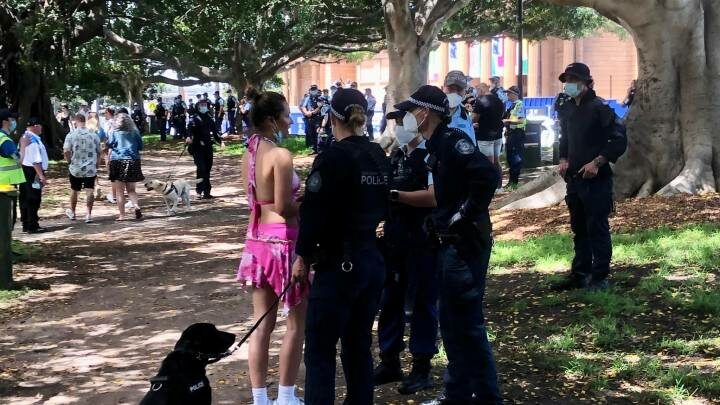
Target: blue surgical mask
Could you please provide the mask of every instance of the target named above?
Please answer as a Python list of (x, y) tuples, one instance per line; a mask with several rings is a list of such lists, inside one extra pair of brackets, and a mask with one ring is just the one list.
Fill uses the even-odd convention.
[(16, 130), (17, 126), (17, 124), (16, 120), (11, 120), (10, 123), (10, 128), (9, 132), (12, 133)]
[(576, 97), (581, 94), (581, 89), (579, 84), (575, 83), (565, 83), (564, 86), (564, 93), (571, 97)]
[(206, 107), (200, 107), (198, 110), (199, 112), (203, 114), (208, 112), (208, 108)]

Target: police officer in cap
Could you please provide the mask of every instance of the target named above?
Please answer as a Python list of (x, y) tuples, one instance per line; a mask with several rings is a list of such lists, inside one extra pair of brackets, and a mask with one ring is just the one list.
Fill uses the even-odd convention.
[(466, 133), (471, 140), (475, 138), (471, 117), (462, 104), (465, 93), (468, 86), (468, 81), (467, 76), (461, 71), (455, 70), (447, 73), (444, 82), (445, 92), (447, 96), (450, 108), (451, 120), (448, 126), (451, 128), (456, 128)]
[(412, 304), (411, 329), (409, 347), (412, 357), (412, 370), (399, 387), (400, 394), (412, 394), (431, 386), (430, 374), (431, 360), (437, 352), (438, 315), (437, 311), (438, 287), (436, 267), (436, 252), (423, 229), (424, 222), (435, 206), (434, 188), (429, 178), (425, 160), (428, 154), (424, 140), (417, 131), (410, 132), (403, 127), (403, 118), (408, 112), (399, 109), (388, 114), (387, 119), (396, 121), (395, 135), (400, 147), (393, 152), (391, 159), (392, 181), (390, 216), (384, 223), (382, 242), (387, 269), (386, 281), (381, 303), (378, 327), (378, 337), (381, 361), (375, 372), (375, 384), (379, 385), (403, 379), (399, 356), (405, 347), (404, 341), (406, 296)]
[(141, 135), (145, 132), (145, 126), (146, 116), (144, 112), (143, 107), (138, 103), (133, 103), (133, 109), (131, 115), (131, 117)]
[(158, 126), (161, 141), (166, 141), (167, 129), (167, 118), (168, 112), (163, 103), (162, 97), (158, 97), (156, 106), (153, 112), (155, 116), (157, 126)]
[(318, 153), (318, 142), (317, 135), (318, 128), (321, 124), (320, 107), (320, 102), (321, 92), (318, 87), (319, 86), (313, 84), (309, 89), (308, 96), (304, 99), (300, 109), (306, 119), (306, 126), (305, 130), (306, 134), (306, 147), (309, 147), (313, 149), (314, 153)]
[(381, 147), (364, 137), (367, 103), (362, 93), (353, 89), (339, 89), (331, 102), (331, 121), (336, 142), (325, 152), (316, 157), (306, 185), (304, 200), (301, 205), (299, 237), (296, 248), (297, 258), (293, 266), (293, 280), (304, 282), (308, 271), (315, 271), (309, 297), (306, 327), (305, 360), (306, 373), (305, 402), (314, 405), (330, 405), (335, 404), (336, 346), (339, 339), (342, 347), (341, 356), (347, 384), (346, 404), (373, 404), (372, 328), (385, 275), (383, 258), (377, 248), (376, 229), (381, 220), (387, 216), (389, 201), (389, 163)]
[(613, 189), (612, 172), (609, 163), (617, 160), (626, 150), (627, 142), (624, 132), (618, 130), (615, 113), (592, 89), (593, 82), (588, 65), (573, 62), (558, 79), (564, 83), (564, 93), (571, 97), (558, 108), (561, 131), (559, 154), (560, 160), (559, 171), (567, 183), (566, 203), (570, 214), (571, 228), (574, 234), (574, 247), (575, 253), (570, 273), (567, 279), (555, 286), (556, 289), (588, 288), (594, 290), (607, 289), (612, 253), (612, 246), (608, 218), (613, 209)]
[(223, 146), (221, 138), (216, 130), (215, 123), (209, 111), (207, 100), (201, 100), (196, 104), (197, 108), (196, 114), (192, 116), (188, 128), (188, 136), (186, 139), (189, 153), (192, 154), (197, 171), (197, 179), (203, 179), (196, 187), (196, 191), (200, 199), (210, 199), (214, 197), (211, 194), (210, 174), (213, 163), (213, 143)]
[(213, 105), (213, 109), (216, 127), (216, 131), (218, 134), (222, 134), (222, 124), (225, 113), (224, 108), (225, 101), (220, 95), (220, 91), (215, 91), (214, 95), (215, 99)]
[(483, 312), (483, 300), (486, 276), (492, 243), (490, 218), (488, 208), (498, 181), (498, 174), (492, 163), (478, 151), (474, 142), (464, 132), (448, 127), (449, 109), (447, 97), (438, 87), (426, 85), (421, 87), (407, 100), (395, 107), (407, 112), (403, 118), (403, 129), (412, 133), (420, 133), (426, 140), (426, 146), (429, 153), (428, 164), (431, 169), (437, 207), (425, 225), (428, 232), (438, 245), (438, 274), (440, 281), (440, 327), (448, 362), (444, 396), (428, 404), (493, 404), (501, 402), (492, 350), (487, 337)]
[(172, 128), (175, 128), (175, 132), (174, 139), (182, 139), (186, 137), (187, 133), (187, 126), (186, 122), (187, 114), (187, 107), (185, 103), (182, 99), (182, 95), (178, 95), (175, 100), (171, 109), (171, 116), (170, 114)]
[(227, 89), (227, 98), (226, 109), (228, 116), (228, 134), (236, 134), (236, 123), (238, 102), (237, 98), (232, 94), (232, 89)]
[(512, 106), (507, 110), (503, 121), (506, 127), (506, 156), (509, 167), (509, 181), (508, 186), (515, 187), (519, 184), (519, 177), (523, 166), (524, 156), (525, 130), (527, 121), (523, 102), (520, 98), (519, 87), (513, 86), (507, 90), (507, 96)]

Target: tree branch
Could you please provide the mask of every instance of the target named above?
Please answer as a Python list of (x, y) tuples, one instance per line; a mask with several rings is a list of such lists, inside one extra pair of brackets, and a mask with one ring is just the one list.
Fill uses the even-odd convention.
[(229, 71), (214, 69), (200, 65), (191, 61), (170, 55), (159, 49), (152, 47), (147, 47), (124, 38), (109, 29), (105, 28), (104, 35), (107, 41), (116, 46), (126, 50), (134, 57), (140, 59), (150, 59), (161, 62), (174, 69), (186, 73), (191, 76), (210, 81), (229, 82), (232, 75)]
[(368, 52), (378, 52), (385, 48), (384, 47), (362, 46), (343, 46), (328, 44), (320, 44), (316, 46), (316, 49), (334, 51), (344, 53), (359, 52), (363, 51)]
[(212, 80), (194, 79), (174, 79), (163, 76), (152, 76), (145, 79), (146, 83), (163, 83), (180, 87), (187, 87), (191, 86), (198, 85), (210, 82)]
[(420, 35), (422, 42), (426, 43), (429, 41), (434, 40), (442, 26), (442, 23), (466, 6), (469, 0), (428, 0), (428, 2), (435, 1), (434, 5), (427, 16)]

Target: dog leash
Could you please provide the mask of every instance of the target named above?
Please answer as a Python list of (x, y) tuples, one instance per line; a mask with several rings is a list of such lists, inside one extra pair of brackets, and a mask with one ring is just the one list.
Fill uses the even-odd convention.
[(247, 341), (252, 334), (259, 326), (262, 322), (273, 310), (277, 311), (275, 308), (277, 307), (282, 299), (293, 284), (294, 284), (291, 280), (271, 306), (258, 320), (252, 327), (243, 337), (239, 342), (235, 343), (224, 353), (220, 357), (213, 361), (214, 362), (218, 361), (223, 358), (229, 356), (235, 352), (243, 344)]
[[(173, 165), (173, 167), (176, 166), (180, 159), (184, 154), (188, 147), (188, 143), (184, 143), (184, 146), (180, 154), (177, 158)], [(165, 184), (166, 183), (169, 181), (173, 174), (173, 172), (172, 170), (165, 180)]]

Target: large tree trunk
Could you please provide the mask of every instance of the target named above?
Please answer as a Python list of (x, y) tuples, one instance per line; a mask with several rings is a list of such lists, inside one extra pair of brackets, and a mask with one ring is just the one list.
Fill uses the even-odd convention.
[(129, 73), (120, 78), (120, 83), (125, 92), (128, 102), (130, 110), (135, 103), (143, 107), (144, 99), (143, 95), (146, 85), (143, 75), (133, 73)]
[(26, 65), (19, 68), (20, 74), (11, 94), (12, 104), (17, 107), (19, 117), (18, 122), (18, 133), (24, 132), (26, 120), (31, 117), (38, 117), (43, 125), (42, 139), (51, 158), (58, 159), (62, 157), (62, 148), (66, 133), (56, 118), (55, 111), (50, 98), (50, 89), (44, 73), (39, 69)]
[(632, 34), (638, 50), (639, 68), (638, 87), (634, 103), (627, 119), (628, 137), (628, 150), (615, 166), (616, 180), (616, 194), (620, 197), (652, 194), (701, 193), (720, 189), (720, 105), (717, 101), (720, 91), (718, 85), (720, 62), (720, 2), (713, 0), (546, 0), (551, 3), (594, 7), (601, 13), (625, 26)]

